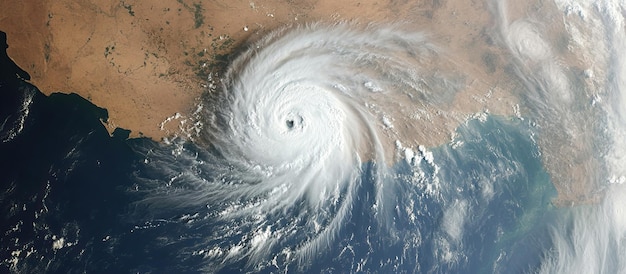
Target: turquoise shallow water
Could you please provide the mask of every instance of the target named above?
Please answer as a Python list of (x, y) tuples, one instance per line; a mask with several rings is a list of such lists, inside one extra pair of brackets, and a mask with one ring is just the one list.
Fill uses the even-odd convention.
[[(531, 138), (532, 128), (520, 119), (490, 116), (483, 120), (471, 120), (457, 130), (458, 134), (449, 144), (432, 149), (434, 165), (423, 160), (417, 165), (424, 175), (415, 180), (416, 169), (402, 162), (396, 168), (408, 185), (402, 187), (403, 198), (400, 203), (413, 205), (412, 213), (420, 213), (415, 224), (408, 224), (404, 229), (411, 231), (431, 231), (421, 236), (427, 240), (416, 256), (424, 260), (419, 262), (430, 271), (453, 272), (468, 270), (478, 273), (509, 271), (529, 271), (540, 262), (547, 224), (554, 210), (550, 200), (556, 196), (556, 192), (541, 164), (537, 147)], [(436, 187), (438, 191), (428, 191)]]

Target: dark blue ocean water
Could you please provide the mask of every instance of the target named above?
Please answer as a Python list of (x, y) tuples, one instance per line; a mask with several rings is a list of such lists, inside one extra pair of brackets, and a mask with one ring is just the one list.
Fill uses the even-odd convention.
[[(276, 271), (300, 271), (295, 262), (276, 267), (269, 263), (261, 266), (246, 265), (246, 257), (221, 265), (191, 252), (203, 241), (215, 244), (232, 245), (237, 239), (227, 239), (218, 243), (205, 240), (218, 233), (210, 220), (191, 224), (181, 217), (189, 212), (204, 215), (208, 208), (187, 208), (176, 211), (152, 211), (138, 217), (136, 207), (143, 195), (133, 190), (141, 186), (138, 177), (164, 183), (170, 179), (144, 166), (145, 151), (172, 149), (147, 139), (127, 139), (129, 132), (119, 129), (111, 138), (101, 122), (107, 119), (107, 111), (74, 94), (55, 94), (45, 96), (29, 83), (18, 79), (0, 81), (0, 205), (3, 215), (0, 224), (0, 272), (35, 273), (192, 273), (204, 271), (238, 272), (243, 270)], [(550, 200), (555, 193), (543, 168), (529, 127), (521, 120), (489, 116), (485, 121), (472, 120), (458, 130), (457, 141), (464, 142), (460, 147), (450, 144), (431, 149), (437, 167), (422, 159), (417, 164), (401, 161), (392, 168), (396, 184), (389, 186), (388, 193), (397, 193), (391, 200), (397, 205), (389, 224), (381, 226), (374, 218), (371, 209), (376, 190), (364, 175), (357, 193), (360, 198), (333, 243), (310, 262), (299, 262), (307, 271), (332, 273), (355, 272), (517, 273), (532, 270), (537, 267), (548, 244), (546, 226), (552, 215)], [(362, 168), (367, 176), (372, 163), (366, 163)], [(189, 150), (203, 150), (188, 143)]]

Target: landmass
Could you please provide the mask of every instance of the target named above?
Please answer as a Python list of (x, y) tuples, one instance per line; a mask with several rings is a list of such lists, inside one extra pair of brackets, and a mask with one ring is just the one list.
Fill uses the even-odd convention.
[[(329, 22), (343, 21), (400, 23), (429, 32), (448, 47), (476, 53), (458, 55), (460, 65), (477, 67), (476, 73), (498, 74), (498, 54), (490, 52), (498, 48), (486, 46), (485, 25), (490, 16), (484, 4), (471, 2), (451, 5), (438, 1), (417, 2), (347, 1), (188, 1), (184, 0), (152, 2), (110, 0), (102, 1), (87, 1), (65, 0), (50, 2), (28, 0), (15, 3), (6, 2), (0, 3), (0, 9), (13, 11), (0, 17), (0, 28), (9, 34), (10, 42), (9, 54), (22, 67), (31, 73), (31, 82), (47, 94), (54, 92), (74, 92), (109, 110), (107, 127), (110, 132), (119, 127), (131, 130), (131, 137), (143, 136), (158, 140), (180, 132), (178, 121), (191, 116), (196, 108), (200, 95), (208, 90), (208, 77), (218, 78), (232, 58), (233, 51), (249, 40), (253, 40), (280, 26), (318, 21)], [(479, 96), (487, 94), (486, 86), (477, 81), (470, 84), (479, 90)], [(467, 111), (481, 110), (482, 105), (467, 104)], [(467, 98), (459, 98), (459, 102), (465, 102)], [(485, 79), (484, 74), (475, 79)]]
[[(512, 76), (506, 51), (492, 34), (497, 32), (497, 23), (492, 15), (493, 8), (483, 1), (368, 1), (348, 0), (258, 1), (203, 0), (151, 1), (113, 0), (95, 1), (62, 0), (46, 2), (26, 0), (15, 2), (5, 1), (0, 3), (0, 10), (11, 11), (0, 16), (0, 29), (8, 33), (9, 43), (8, 53), (19, 66), (30, 73), (30, 81), (46, 94), (57, 92), (74, 92), (108, 111), (107, 130), (112, 133), (119, 128), (130, 129), (129, 137), (147, 137), (158, 141), (189, 133), (195, 115), (202, 106), (201, 97), (212, 90), (212, 80), (219, 79), (239, 48), (280, 26), (305, 23), (349, 21), (358, 24), (391, 23), (426, 32), (434, 43), (445, 49), (449, 64), (463, 69), (465, 86), (445, 109), (424, 109), (423, 119), (416, 120), (414, 128), (396, 128), (397, 136), (411, 136), (407, 145), (437, 146), (450, 141), (459, 125), (477, 113), (488, 113), (521, 118), (524, 111), (518, 96), (511, 93), (522, 86)], [(591, 200), (586, 172), (596, 166), (582, 159), (567, 161), (561, 159), (543, 158), (564, 205), (571, 201), (585, 202)], [(589, 145), (583, 140), (571, 140), (580, 147), (559, 144), (543, 139), (542, 150), (553, 150), (565, 154), (574, 151), (589, 151)], [(547, 8), (539, 5), (513, 3), (511, 18), (524, 16), (528, 10)]]

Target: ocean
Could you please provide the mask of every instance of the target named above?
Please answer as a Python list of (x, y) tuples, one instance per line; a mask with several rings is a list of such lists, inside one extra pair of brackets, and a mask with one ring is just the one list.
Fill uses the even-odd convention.
[[(246, 257), (230, 260), (211, 258), (208, 253), (234, 246), (250, 231), (229, 231), (233, 225), (245, 223), (247, 217), (232, 217), (231, 223), (216, 216), (222, 209), (210, 199), (206, 205), (191, 203), (175, 208), (145, 209), (141, 201), (150, 195), (140, 190), (147, 184), (141, 181), (172, 182), (172, 175), (157, 164), (166, 161), (177, 170), (185, 170), (189, 165), (176, 165), (173, 146), (156, 143), (148, 139), (128, 139), (126, 134), (110, 136), (102, 124), (107, 118), (107, 111), (74, 94), (55, 94), (45, 96), (29, 83), (16, 81), (2, 86), (3, 122), (0, 150), (3, 179), (1, 204), (5, 215), (2, 224), (2, 266), (7, 270), (19, 272), (159, 272), (193, 272), (210, 269), (225, 272), (244, 269), (256, 269), (263, 272), (282, 270), (272, 264), (249, 266)], [(554, 213), (550, 202), (556, 193), (541, 165), (537, 146), (530, 138), (532, 133), (527, 123), (518, 118), (488, 117), (470, 121), (459, 129), (456, 142), (427, 151), (423, 150), (393, 166), (393, 182), (385, 191), (396, 194), (390, 223), (382, 224), (371, 207), (376, 201), (376, 186), (372, 180), (374, 163), (364, 163), (360, 170), (366, 174), (352, 191), (359, 199), (353, 203), (328, 245), (309, 257), (317, 263), (296, 263), (282, 256), (282, 266), (303, 267), (315, 272), (354, 270), (381, 271), (489, 272), (510, 270), (529, 271), (540, 264), (548, 218)], [(218, 155), (212, 155), (202, 168), (205, 178), (214, 177), (207, 172), (223, 170)], [(298, 237), (279, 243), (282, 247), (296, 246), (307, 240)], [(288, 212), (275, 218), (277, 223), (290, 223), (286, 218), (304, 213)], [(186, 153), (193, 154), (201, 148), (189, 143), (183, 145)], [(160, 151), (169, 157), (148, 156), (147, 151), (155, 155)], [(253, 224), (239, 227), (255, 230)], [(272, 247), (270, 251), (280, 253), (280, 249)], [(174, 197), (177, 190), (167, 189)], [(174, 200), (156, 200), (166, 204)]]

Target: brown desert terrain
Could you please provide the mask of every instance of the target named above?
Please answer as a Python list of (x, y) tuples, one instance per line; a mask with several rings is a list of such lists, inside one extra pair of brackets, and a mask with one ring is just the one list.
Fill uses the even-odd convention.
[[(410, 128), (396, 128), (396, 135), (414, 137), (406, 144), (434, 146), (448, 142), (456, 128), (469, 117), (479, 112), (511, 116), (520, 114), (518, 97), (510, 93), (519, 85), (505, 69), (510, 60), (505, 60), (506, 52), (490, 35), (497, 28), (489, 6), (483, 1), (445, 1), (307, 0), (301, 1), (279, 0), (257, 1), (250, 0), (178, 1), (71, 0), (45, 1), (26, 0), (17, 2), (1, 1), (0, 29), (7, 33), (10, 57), (31, 75), (31, 82), (47, 94), (55, 92), (74, 92), (109, 111), (109, 119), (104, 124), (110, 132), (119, 127), (131, 130), (131, 137), (149, 137), (157, 141), (184, 133), (187, 124), (181, 122), (193, 116), (202, 94), (210, 91), (208, 78), (217, 79), (233, 57), (234, 49), (280, 26), (299, 23), (351, 21), (359, 23), (397, 23), (414, 30), (426, 32), (445, 52), (453, 66), (463, 69), (466, 86), (446, 109), (427, 109), (429, 119), (415, 121), (415, 127), (431, 129), (417, 134)], [(580, 179), (574, 187), (559, 187), (559, 198), (563, 201), (584, 201), (590, 197), (581, 197), (581, 193), (589, 193), (578, 167), (585, 163), (573, 162), (564, 164), (558, 159), (545, 158), (545, 162), (554, 180), (568, 180), (575, 176)], [(517, 3), (511, 9), (511, 18), (522, 17), (531, 9), (547, 8), (529, 4)], [(542, 149), (571, 150), (548, 142)]]
[[(498, 56), (489, 52), (497, 49), (486, 44), (486, 37), (481, 35), (490, 18), (487, 8), (480, 2), (447, 4), (437, 1), (398, 2), (394, 1), (249, 1), (163, 1), (159, 2), (119, 1), (82, 1), (65, 0), (43, 3), (39, 1), (4, 2), (0, 4), (0, 9), (7, 11), (0, 18), (0, 28), (7, 32), (9, 40), (9, 55), (32, 76), (32, 82), (47, 94), (55, 92), (76, 93), (109, 110), (109, 121), (105, 124), (111, 132), (118, 127), (132, 130), (131, 137), (144, 136), (158, 140), (178, 132), (178, 125), (174, 122), (190, 116), (200, 95), (206, 90), (208, 73), (219, 74), (227, 64), (232, 50), (246, 42), (285, 24), (322, 21), (327, 22), (344, 21), (402, 23), (430, 33), (444, 46), (465, 52), (459, 54), (461, 66), (474, 68), (476, 79), (487, 79), (489, 74), (498, 74), (495, 64), (485, 64), (480, 60), (481, 56)], [(460, 96), (461, 111), (469, 113), (482, 110), (489, 98), (479, 102), (468, 98), (487, 94), (488, 85), (475, 81), (470, 83), (470, 92)], [(491, 104), (490, 112), (509, 114), (512, 109), (509, 104)], [(490, 93), (491, 98), (503, 97), (497, 89)], [(431, 140), (424, 142), (429, 145), (440, 142)], [(465, 54), (471, 50), (476, 54)], [(455, 123), (447, 131), (456, 127)]]

